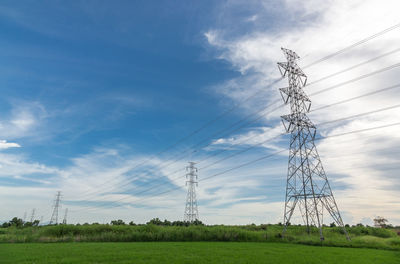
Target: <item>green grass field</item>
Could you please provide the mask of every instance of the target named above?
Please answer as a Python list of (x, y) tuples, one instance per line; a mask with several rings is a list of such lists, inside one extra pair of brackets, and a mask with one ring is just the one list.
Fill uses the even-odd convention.
[(400, 251), (352, 248), (328, 247), (309, 246), (283, 243), (261, 243), (239, 242), (145, 242), (123, 243), (80, 243), (35, 243), (13, 244), (0, 244), (0, 263), (5, 264), (61, 263), (65, 264), (70, 263), (90, 264), (99, 263), (111, 263), (115, 264), (130, 263), (138, 264), (143, 263), (207, 263), (248, 263), (254, 264), (258, 263), (311, 264), (344, 264), (348, 263), (373, 264), (400, 264)]
[[(278, 225), (265, 225), (257, 226), (253, 225), (241, 226), (190, 226), (186, 227), (178, 226), (161, 226), (151, 225), (129, 226), (98, 225), (66, 225), (35, 227), (15, 228), (16, 227), (4, 228), (0, 228), (0, 243), (25, 243), (48, 242), (264, 242), (269, 243), (280, 242), (293, 244), (316, 245), (320, 245), (319, 233), (317, 228), (313, 228), (311, 235), (307, 234), (305, 226), (290, 226), (284, 238), (282, 238), (282, 231), (283, 227)], [(334, 228), (326, 227), (324, 230), (325, 239), (323, 246), (331, 246), (357, 248), (387, 249), (400, 251), (400, 238), (394, 230), (367, 227), (352, 227), (347, 229), (351, 237), (352, 241), (347, 241), (342, 229), (335, 227)]]

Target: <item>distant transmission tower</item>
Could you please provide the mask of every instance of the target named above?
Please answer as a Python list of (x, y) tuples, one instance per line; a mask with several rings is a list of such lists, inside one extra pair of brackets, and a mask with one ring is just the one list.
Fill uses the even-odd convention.
[(65, 209), (64, 217), (62, 222), (63, 224), (67, 224), (67, 220), (68, 208)]
[(58, 224), (58, 215), (61, 199), (61, 191), (58, 191), (56, 195), (56, 197), (54, 201), (53, 211), (50, 222), (49, 223), (50, 225), (54, 224)]
[(198, 178), (197, 173), (198, 171), (196, 167), (194, 162), (189, 162), (189, 166), (185, 167), (188, 172), (186, 175), (186, 180), (187, 178), (186, 184), (188, 187), (184, 217), (184, 220), (192, 223), (193, 222), (198, 219), (198, 211), (195, 186), (198, 186), (197, 179)]
[(31, 213), (31, 217), (30, 222), (33, 223), (35, 215), (35, 213), (36, 209), (34, 208), (33, 208)]
[(285, 127), (287, 133), (291, 133), (289, 156), (284, 217), (285, 233), (296, 206), (300, 209), (300, 213), (307, 228), (307, 232), (310, 233), (310, 226), (315, 226), (319, 228), (321, 242), (324, 239), (322, 229), (324, 208), (328, 211), (338, 226), (342, 227), (348, 240), (349, 237), (345, 228), (337, 205), (333, 195), (314, 142), (316, 133), (316, 127), (310, 120), (307, 115), (310, 110), (311, 102), (303, 90), (307, 80), (307, 77), (299, 67), (295, 61), (300, 57), (293, 51), (282, 48), (288, 62), (279, 62), (278, 66), (282, 76), (288, 78), (289, 86), (280, 90), (284, 103), (290, 105), (291, 114), (282, 116), (282, 122)]

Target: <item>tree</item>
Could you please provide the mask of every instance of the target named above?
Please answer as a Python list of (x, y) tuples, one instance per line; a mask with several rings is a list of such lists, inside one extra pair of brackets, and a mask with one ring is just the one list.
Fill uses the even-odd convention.
[(15, 217), (9, 222), (10, 224), (10, 226), (22, 227), (23, 225), (23, 220), (17, 217)]
[(23, 227), (24, 225), (24, 224), (23, 220), (17, 217), (14, 217), (13, 219), (8, 222), (4, 222), (2, 225), (2, 227), (6, 228), (11, 226), (18, 227)]
[(28, 221), (29, 222), (25, 222), (23, 226), (25, 227), (29, 227), (33, 226), (33, 223)]
[(172, 226), (184, 226), (184, 222), (182, 221), (181, 221), (177, 220), (179, 221), (174, 221), (172, 222)]
[(386, 228), (387, 226), (387, 224), (388, 220), (382, 217), (378, 216), (374, 219), (373, 219), (375, 227), (382, 228)]
[(171, 226), (171, 222), (166, 219), (165, 219), (163, 223), (162, 224), (162, 225), (167, 226)]
[(190, 224), (195, 225), (205, 225), (201, 222), (203, 221), (201, 221), (197, 219)]
[(149, 224), (158, 225), (162, 225), (163, 223), (159, 218), (156, 218), (152, 219), (148, 222), (147, 221), (148, 226)]
[(111, 221), (111, 225), (125, 225), (125, 222), (123, 220), (119, 219), (117, 220), (113, 220)]

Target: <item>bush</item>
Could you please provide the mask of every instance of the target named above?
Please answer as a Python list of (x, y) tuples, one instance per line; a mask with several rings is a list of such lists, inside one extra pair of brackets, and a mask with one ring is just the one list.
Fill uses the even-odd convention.
[[(31, 227), (21, 227), (11, 226), (7, 228), (1, 229), (0, 238), (0, 242), (42, 242), (87, 241), (112, 242), (123, 241), (127, 242), (162, 241), (226, 241), (249, 242), (276, 242), (297, 243), (311, 245), (321, 245), (319, 234), (319, 229), (315, 227), (310, 227), (310, 234), (307, 234), (307, 228), (304, 226), (292, 225), (288, 227), (285, 233), (283, 233), (283, 226), (275, 225), (262, 225), (228, 226), (221, 225), (207, 226), (200, 224), (189, 223), (180, 221), (180, 222), (159, 221), (156, 219), (145, 225), (125, 225), (119, 224), (111, 225), (107, 224), (69, 225), (62, 225)], [(324, 232), (325, 240), (323, 244), (329, 246), (362, 247), (393, 249), (400, 250), (400, 239), (393, 230), (361, 226), (357, 226), (347, 229), (352, 238), (352, 241), (347, 241), (342, 228), (338, 227), (325, 227)]]

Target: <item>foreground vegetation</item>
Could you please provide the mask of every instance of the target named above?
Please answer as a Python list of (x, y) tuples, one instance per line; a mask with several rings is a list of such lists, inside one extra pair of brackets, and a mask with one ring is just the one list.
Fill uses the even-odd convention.
[[(6, 228), (0, 228), (0, 242), (6, 243), (41, 242), (153, 242), (157, 241), (172, 242), (200, 241), (217, 242), (269, 242), (290, 243), (321, 246), (318, 229), (313, 228), (310, 235), (307, 234), (304, 226), (289, 226), (286, 235), (282, 238), (282, 233), (283, 227), (279, 225), (267, 225), (227, 226), (205, 226), (201, 224), (197, 225), (177, 226), (150, 223), (145, 225), (110, 225), (106, 224), (78, 225), (35, 226), (19, 228), (14, 226)], [(352, 247), (398, 250), (400, 251), (400, 237), (394, 230), (360, 226), (356, 226), (347, 228), (352, 241), (347, 241), (342, 229), (337, 227), (324, 227), (325, 240), (322, 245), (327, 246)]]
[(400, 252), (370, 249), (339, 248), (325, 247), (313, 247), (300, 245), (277, 243), (247, 243), (195, 242), (191, 243), (173, 242), (155, 243), (150, 242), (146, 243), (40, 243), (18, 244), (0, 244), (0, 262), (5, 264), (58, 263), (79, 263), (83, 264), (90, 263), (113, 263), (117, 264), (128, 263), (142, 264), (159, 263), (243, 263), (306, 264), (317, 264), (324, 263), (328, 264), (347, 263), (358, 264), (396, 264), (400, 261)]

